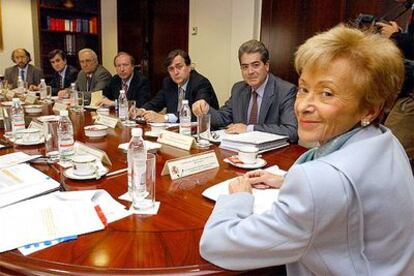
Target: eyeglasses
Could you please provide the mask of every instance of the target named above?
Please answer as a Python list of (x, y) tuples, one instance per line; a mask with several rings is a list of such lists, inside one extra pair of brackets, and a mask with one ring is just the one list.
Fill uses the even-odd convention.
[(240, 67), (241, 70), (244, 71), (248, 70), (249, 67), (252, 67), (252, 69), (257, 70), (262, 66), (263, 62), (259, 61), (254, 61), (256, 62), (253, 62), (249, 64), (241, 64)]
[(173, 72), (175, 70), (181, 71), (185, 66), (186, 65), (179, 63), (181, 64), (178, 64), (167, 67), (168, 72)]

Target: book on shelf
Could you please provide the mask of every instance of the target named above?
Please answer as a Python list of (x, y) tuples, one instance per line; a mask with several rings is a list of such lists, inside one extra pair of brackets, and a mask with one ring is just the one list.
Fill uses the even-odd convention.
[(76, 18), (72, 19), (62, 18), (56, 18), (48, 16), (46, 18), (46, 30), (55, 31), (77, 32), (93, 34), (98, 34), (97, 25), (97, 17), (87, 18)]
[(235, 135), (231, 135), (224, 137), (221, 142), (220, 147), (221, 148), (234, 151), (238, 151), (245, 146), (249, 146), (256, 147), (260, 153), (268, 151), (289, 145), (287, 136), (270, 133), (257, 131), (253, 131)]

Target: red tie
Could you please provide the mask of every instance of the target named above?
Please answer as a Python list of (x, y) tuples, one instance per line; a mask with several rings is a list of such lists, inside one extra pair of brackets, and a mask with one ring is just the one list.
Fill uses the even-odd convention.
[(257, 99), (257, 95), (256, 91), (252, 91), (252, 96), (251, 94), (252, 100), (252, 107), (250, 113), (249, 121), (249, 125), (253, 125), (257, 124), (258, 110)]
[(125, 92), (125, 95), (127, 95), (128, 88), (128, 84), (125, 82), (122, 83), (122, 88)]

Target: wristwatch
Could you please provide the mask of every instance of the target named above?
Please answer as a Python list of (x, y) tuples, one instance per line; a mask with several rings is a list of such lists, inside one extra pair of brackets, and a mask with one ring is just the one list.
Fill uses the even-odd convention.
[(164, 116), (164, 122), (168, 122), (169, 118), (169, 117), (166, 113)]

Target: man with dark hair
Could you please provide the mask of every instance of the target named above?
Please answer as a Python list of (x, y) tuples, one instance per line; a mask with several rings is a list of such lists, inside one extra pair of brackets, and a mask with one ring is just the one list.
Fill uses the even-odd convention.
[(11, 58), (16, 65), (5, 69), (4, 77), (8, 82), (12, 89), (16, 88), (17, 84), (18, 76), (21, 76), (22, 80), (27, 83), (29, 89), (31, 90), (36, 89), (37, 85), (40, 83), (40, 79), (43, 78), (43, 74), (42, 70), (30, 64), (31, 59), (30, 54), (26, 49), (22, 48), (18, 48), (12, 51)]
[[(165, 63), (169, 76), (164, 79), (162, 88), (152, 100), (144, 104), (141, 109), (138, 109), (137, 115), (142, 115), (147, 122), (177, 122), (179, 115), (178, 115), (182, 101), (186, 98), (189, 102), (190, 106), (196, 101), (202, 99), (214, 107), (218, 109), (218, 101), (215, 93), (210, 81), (195, 70), (191, 68), (191, 61), (189, 56), (184, 50), (177, 49), (170, 52), (167, 56)], [(166, 114), (157, 113), (166, 107)]]
[(262, 42), (255, 40), (249, 40), (240, 46), (238, 54), (241, 72), (244, 80), (233, 85), (231, 96), (219, 110), (210, 105), (203, 100), (196, 101), (192, 108), (195, 115), (199, 115), (207, 113), (211, 114), (211, 123), (213, 127), (226, 127), (228, 133), (242, 133), (254, 130), (279, 134), (288, 136), (291, 143), (297, 142), (297, 122), (294, 113), (293, 107), (296, 94), (296, 87), (292, 84), (285, 81), (269, 73), (269, 52)]
[(75, 67), (67, 64), (67, 60), (65, 52), (59, 49), (54, 49), (48, 53), (48, 58), (51, 65), (55, 71), (51, 80), (50, 85), (52, 88), (52, 95), (56, 96), (59, 92), (66, 88), (70, 87), (71, 83), (75, 82), (77, 77), (78, 71)]
[(151, 95), (149, 82), (147, 78), (140, 73), (138, 68), (135, 68), (135, 58), (126, 52), (119, 52), (114, 58), (114, 64), (117, 74), (112, 77), (108, 86), (104, 89), (104, 93), (105, 98), (98, 102), (98, 106), (104, 105), (109, 106), (114, 105), (116, 99), (118, 99), (120, 90), (124, 90), (128, 100), (136, 100), (136, 107), (140, 107), (150, 99)]

